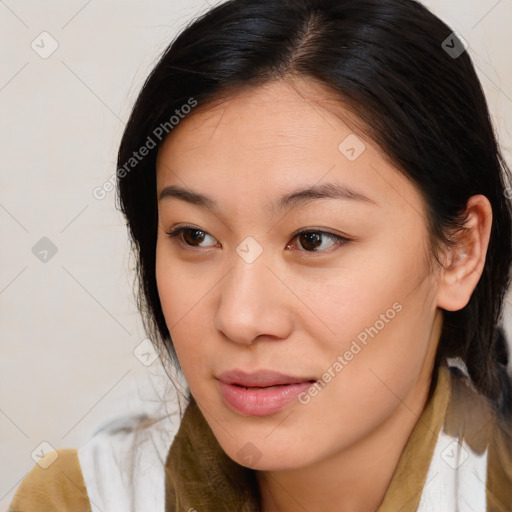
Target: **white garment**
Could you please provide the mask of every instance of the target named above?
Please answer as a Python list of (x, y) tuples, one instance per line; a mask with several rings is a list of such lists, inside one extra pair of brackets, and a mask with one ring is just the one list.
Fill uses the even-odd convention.
[[(167, 381), (152, 399), (158, 402), (158, 396), (162, 399), (157, 408), (143, 404), (143, 413), (129, 413), (113, 419), (102, 425), (85, 444), (78, 448), (77, 453), (92, 512), (165, 512), (165, 465), (167, 456), (181, 421), (181, 415), (185, 410), (188, 402), (185, 397), (188, 391), (183, 375), (179, 372), (173, 375), (173, 382), (178, 383), (177, 389)], [(147, 418), (162, 418), (151, 426), (140, 429), (141, 421)]]
[[(78, 457), (91, 506), (92, 512), (156, 512), (165, 510), (165, 474), (164, 469), (166, 458), (175, 435), (179, 427), (179, 419), (177, 414), (172, 417), (163, 419), (154, 425), (137, 432), (136, 428), (141, 419), (136, 416), (118, 419), (101, 429), (84, 445), (78, 449)], [(141, 449), (133, 450), (138, 444)]]
[(458, 439), (446, 433), (443, 427), (437, 440), (432, 458), (429, 467), (425, 483), (417, 512), (486, 512), (487, 450), (481, 455), (474, 452), (464, 440), (461, 445)]

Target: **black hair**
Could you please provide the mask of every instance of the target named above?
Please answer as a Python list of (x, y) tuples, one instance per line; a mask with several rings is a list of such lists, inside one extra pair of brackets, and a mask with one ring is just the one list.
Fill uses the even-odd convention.
[[(512, 380), (507, 372), (508, 348), (500, 325), (505, 294), (509, 285), (512, 253), (512, 229), (510, 191), (510, 171), (502, 157), (479, 79), (463, 43), (446, 24), (415, 0), (231, 0), (216, 6), (188, 25), (168, 47), (142, 87), (125, 130), (118, 154), (118, 181), (119, 207), (125, 216), (137, 262), (138, 305), (150, 337), (175, 358), (171, 337), (163, 315), (156, 284), (155, 261), (158, 216), (156, 193), (156, 159), (163, 132), (170, 133), (173, 117), (182, 112), (183, 105), (206, 105), (232, 91), (290, 77), (301, 77), (325, 85), (361, 119), (369, 136), (379, 145), (395, 166), (417, 186), (425, 201), (429, 233), (438, 246), (451, 243), (450, 233), (464, 227), (464, 213), (469, 197), (481, 193), (489, 199), (493, 212), (491, 235), (484, 270), (467, 306), (456, 312), (443, 311), (444, 321), (436, 363), (450, 357), (461, 357), (476, 388), (489, 399), (501, 417), (512, 418)], [(127, 166), (134, 153), (151, 140), (157, 147), (134, 165)]]

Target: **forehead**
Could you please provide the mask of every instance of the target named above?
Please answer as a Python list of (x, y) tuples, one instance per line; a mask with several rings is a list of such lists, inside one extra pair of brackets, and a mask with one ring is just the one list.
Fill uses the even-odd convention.
[(158, 186), (159, 191), (170, 184), (178, 184), (204, 191), (223, 200), (228, 200), (239, 194), (247, 200), (256, 196), (280, 195), (299, 185), (304, 187), (329, 182), (339, 183), (364, 192), (386, 202), (402, 201), (410, 202), (418, 199), (416, 192), (409, 181), (393, 167), (381, 149), (366, 136), (357, 117), (324, 87), (308, 82), (299, 85), (279, 81), (235, 93), (214, 104), (197, 108), (175, 128), (164, 142), (159, 151), (157, 166)]
[[(220, 143), (224, 154), (230, 147), (235, 154), (248, 149), (255, 151), (259, 149), (262, 154), (271, 151), (277, 152), (280, 147), (294, 145), (299, 152), (301, 147), (310, 152), (322, 142), (320, 151), (324, 151), (330, 144), (332, 153), (338, 152), (337, 139), (354, 131), (346, 123), (358, 127), (357, 117), (352, 114), (325, 87), (308, 81), (299, 83), (281, 80), (224, 94), (220, 100), (198, 107), (174, 129), (163, 144), (184, 153), (210, 145), (212, 149)], [(343, 120), (331, 111), (335, 109), (343, 114)]]

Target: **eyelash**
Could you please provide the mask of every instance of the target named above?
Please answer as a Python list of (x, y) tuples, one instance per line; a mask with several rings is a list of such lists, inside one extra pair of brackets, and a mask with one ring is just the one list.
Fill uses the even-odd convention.
[[(312, 254), (318, 253), (319, 254), (328, 254), (340, 246), (346, 245), (352, 241), (352, 240), (346, 237), (318, 229), (310, 228), (311, 229), (300, 230), (294, 233), (291, 239), (292, 241), (301, 235), (310, 234), (320, 234), (334, 240), (334, 245), (330, 249), (318, 251), (319, 250), (312, 250), (300, 249), (297, 251)], [(179, 238), (175, 243), (186, 250), (209, 250), (212, 246), (204, 248), (193, 246), (183, 241), (181, 236), (184, 232), (197, 231), (205, 235), (214, 237), (207, 232), (194, 226), (181, 226), (165, 233), (170, 239)], [(288, 242), (287, 247), (291, 244)]]

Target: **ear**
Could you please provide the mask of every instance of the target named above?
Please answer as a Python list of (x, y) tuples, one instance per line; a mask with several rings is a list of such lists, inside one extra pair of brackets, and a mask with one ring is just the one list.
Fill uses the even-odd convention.
[(452, 238), (454, 244), (447, 248), (441, 272), (437, 297), (437, 307), (450, 311), (458, 311), (466, 306), (483, 272), (492, 224), (492, 208), (488, 199), (482, 195), (475, 195), (468, 200), (466, 208), (466, 220), (464, 228), (453, 234)]

